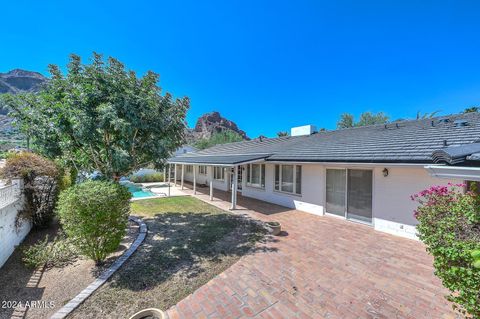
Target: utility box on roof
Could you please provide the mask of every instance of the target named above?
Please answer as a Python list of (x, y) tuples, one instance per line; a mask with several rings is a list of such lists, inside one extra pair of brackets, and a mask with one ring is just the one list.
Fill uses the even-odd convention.
[(303, 126), (295, 127), (291, 128), (291, 136), (297, 136), (310, 135), (316, 132), (316, 127), (312, 125), (305, 125)]

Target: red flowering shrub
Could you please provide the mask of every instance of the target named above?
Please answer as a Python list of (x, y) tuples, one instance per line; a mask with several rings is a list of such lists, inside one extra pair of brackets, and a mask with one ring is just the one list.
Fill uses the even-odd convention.
[(434, 186), (430, 188), (412, 196), (412, 200), (418, 201), (419, 205), (414, 214), (419, 222), (417, 226), (419, 237), (427, 246), (427, 250), (434, 258), (435, 274), (441, 279), (444, 286), (452, 292), (446, 298), (455, 304), (454, 308), (463, 314), (476, 318), (480, 318), (480, 270), (474, 267), (474, 258), (471, 252), (480, 249), (480, 200), (478, 194), (471, 192), (463, 193), (463, 184), (450, 184), (446, 186)]

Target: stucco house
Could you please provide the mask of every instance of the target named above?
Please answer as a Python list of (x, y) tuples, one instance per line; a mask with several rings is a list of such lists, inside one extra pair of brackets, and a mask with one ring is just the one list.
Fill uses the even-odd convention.
[(433, 185), (480, 180), (480, 113), (468, 113), (421, 120), (416, 120), (322, 132), (316, 132), (309, 126), (292, 129), (291, 136), (275, 138), (264, 138), (215, 146), (204, 150), (175, 156), (168, 160), (174, 170), (175, 180), (194, 182), (194, 188), (198, 183), (209, 185), (211, 194), (215, 189), (231, 192), (233, 210), (236, 204), (237, 194), (293, 208), (314, 214), (331, 216), (369, 225), (380, 231), (416, 239), (416, 221), (413, 214), (416, 204), (409, 199), (411, 195)]

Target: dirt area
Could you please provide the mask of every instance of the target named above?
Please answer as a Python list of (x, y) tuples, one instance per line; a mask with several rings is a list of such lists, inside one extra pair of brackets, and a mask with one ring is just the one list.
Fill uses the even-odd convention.
[[(118, 251), (109, 256), (104, 265), (96, 266), (94, 262), (90, 260), (79, 258), (68, 265), (61, 268), (41, 269), (33, 269), (26, 267), (22, 261), (22, 255), (21, 248), (16, 250), (0, 270), (0, 315), (0, 319), (13, 318), (48, 318), (85, 288), (107, 267), (128, 248), (136, 237), (138, 232), (138, 226), (130, 221), (128, 232)], [(23, 242), (22, 247), (26, 247), (42, 239), (47, 235), (52, 239), (58, 232), (58, 224), (54, 222), (51, 228), (44, 230), (32, 231)]]

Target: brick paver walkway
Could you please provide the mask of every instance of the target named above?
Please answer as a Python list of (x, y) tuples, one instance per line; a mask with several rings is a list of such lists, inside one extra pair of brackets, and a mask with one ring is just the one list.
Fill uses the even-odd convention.
[[(446, 292), (437, 278), (433, 275), (432, 260), (426, 253), (422, 243), (378, 232), (370, 227), (326, 216), (318, 216), (238, 196), (239, 211), (260, 219), (280, 221), (288, 235), (276, 237), (254, 253), (243, 257), (237, 263), (167, 311), (169, 318), (343, 318), (454, 318), (450, 304), (442, 297)], [(228, 194), (215, 190), (216, 199), (211, 204), (224, 208), (229, 208)], [(200, 189), (203, 193), (195, 196), (208, 202), (207, 189)]]

